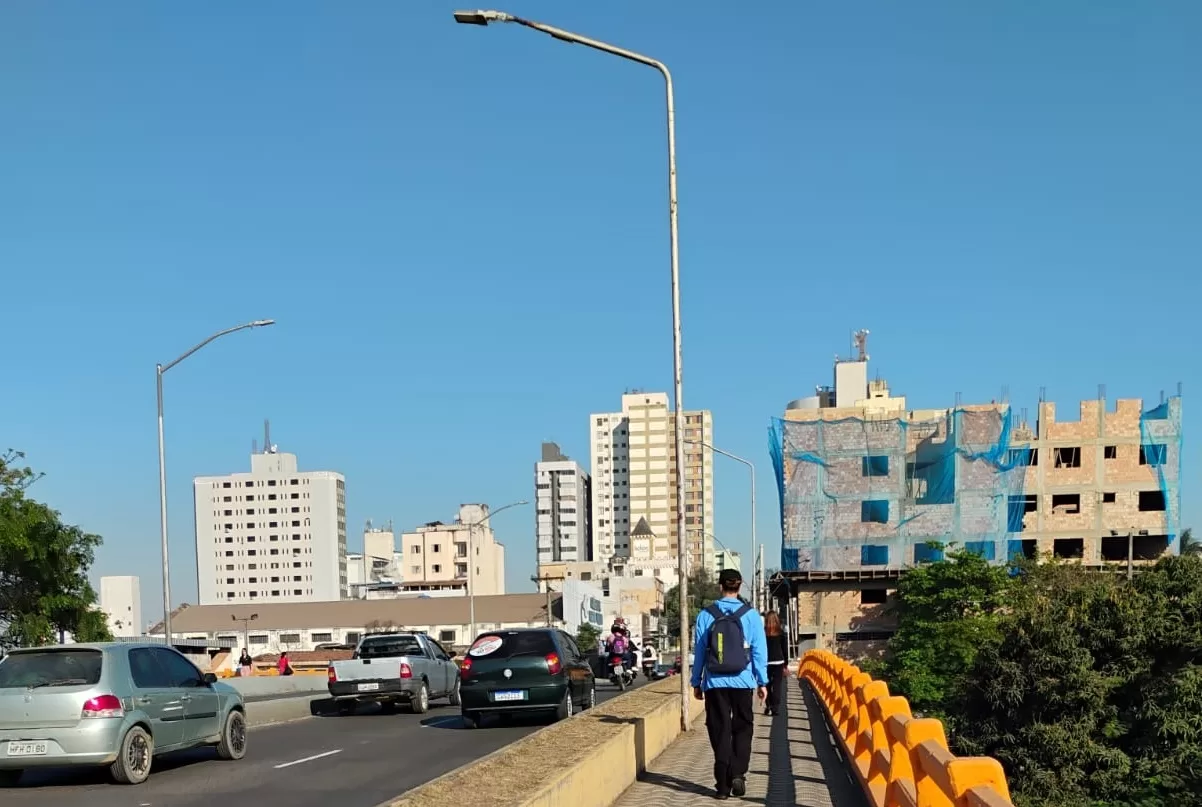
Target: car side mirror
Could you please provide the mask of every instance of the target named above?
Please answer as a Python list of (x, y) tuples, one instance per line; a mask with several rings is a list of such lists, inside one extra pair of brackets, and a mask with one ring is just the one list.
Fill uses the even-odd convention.
[(210, 685), (215, 684), (218, 680), (217, 675), (211, 672), (207, 672), (202, 675), (203, 685)]
[(457, 654), (457, 651), (452, 650), (448, 650), (447, 653), (448, 658), (455, 658)]

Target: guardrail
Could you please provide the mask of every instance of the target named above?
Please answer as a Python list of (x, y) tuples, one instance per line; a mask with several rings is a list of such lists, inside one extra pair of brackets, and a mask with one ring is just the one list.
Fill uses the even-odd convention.
[(1000, 762), (990, 757), (955, 757), (949, 750), (944, 728), (940, 720), (913, 718), (907, 699), (891, 695), (885, 682), (874, 680), (854, 665), (825, 650), (813, 650), (803, 654), (797, 676), (809, 681), (818, 695), (843, 751), (874, 807), (1012, 807), (1008, 784)]

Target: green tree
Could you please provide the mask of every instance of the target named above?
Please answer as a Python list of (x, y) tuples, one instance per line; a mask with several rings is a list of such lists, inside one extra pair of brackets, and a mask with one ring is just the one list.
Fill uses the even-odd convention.
[[(718, 585), (705, 568), (690, 573), (688, 583), (689, 619), (690, 625), (694, 624), (700, 611), (721, 596)], [(667, 634), (670, 640), (680, 642), (680, 614), (679, 601), (680, 595), (679, 586), (674, 586), (664, 594), (664, 609), (661, 621), (662, 630)]]
[(28, 467), (19, 464), (25, 456), (19, 452), (10, 450), (0, 455), (0, 635), (8, 644), (29, 645), (56, 641), (61, 633), (68, 632), (81, 639), (100, 640), (111, 638), (102, 616), (92, 610), (97, 596), (86, 578), (101, 538), (74, 526), (63, 524), (58, 512), (28, 496), (29, 489), (41, 476)]
[(1179, 553), (1182, 555), (1195, 555), (1202, 554), (1202, 541), (1192, 538), (1192, 529), (1188, 528), (1181, 533), (1179, 545)]
[(889, 645), (889, 653), (883, 664), (872, 670), (888, 681), (891, 690), (908, 698), (913, 710), (926, 716), (940, 717), (954, 724), (957, 704), (961, 699), (966, 676), (982, 649), (999, 641), (998, 623), (1012, 580), (1009, 568), (989, 563), (976, 553), (952, 550), (942, 561), (914, 568), (901, 578), (893, 606), (899, 626)]
[(581, 623), (576, 633), (575, 639), (580, 650), (586, 654), (593, 651), (598, 645), (598, 640), (601, 634), (600, 629), (589, 623)]

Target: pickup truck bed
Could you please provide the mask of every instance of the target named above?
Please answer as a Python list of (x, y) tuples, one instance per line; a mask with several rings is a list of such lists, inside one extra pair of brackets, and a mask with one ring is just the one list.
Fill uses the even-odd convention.
[(328, 669), (328, 690), (342, 713), (350, 713), (360, 702), (379, 702), (385, 711), (393, 711), (398, 704), (406, 705), (415, 713), (426, 713), (431, 698), (446, 698), (453, 706), (459, 703), (459, 671), (449, 652), (424, 634), (398, 633), (366, 636), (362, 639), (351, 660), (333, 662)]

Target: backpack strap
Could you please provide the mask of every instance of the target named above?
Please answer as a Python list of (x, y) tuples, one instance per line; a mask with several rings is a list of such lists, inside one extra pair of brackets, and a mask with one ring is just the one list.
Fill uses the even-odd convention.
[(745, 603), (736, 611), (731, 615), (735, 618), (741, 620), (744, 615), (753, 610), (751, 605)]
[(714, 619), (717, 620), (725, 617), (726, 615), (719, 607), (716, 601), (709, 606), (705, 610), (709, 612)]

